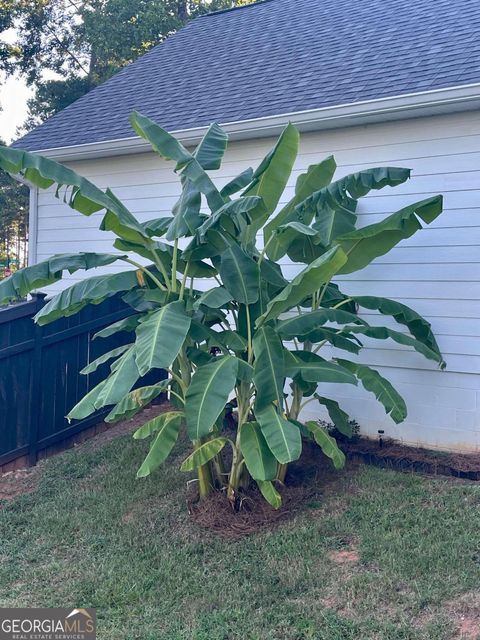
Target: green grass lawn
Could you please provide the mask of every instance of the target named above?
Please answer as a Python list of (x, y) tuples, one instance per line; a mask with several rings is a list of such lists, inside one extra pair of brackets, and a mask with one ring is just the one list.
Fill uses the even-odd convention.
[(301, 513), (271, 531), (236, 540), (223, 539), (193, 525), (186, 509), (186, 476), (178, 471), (182, 451), (175, 462), (146, 480), (135, 480), (135, 472), (146, 449), (126, 435), (99, 447), (89, 444), (46, 461), (36, 472), (39, 481), (35, 493), (21, 496), (0, 510), (0, 606), (96, 606), (99, 640), (302, 640), (384, 640), (476, 638), (480, 616), (480, 487), (473, 484), (403, 474), (367, 467), (349, 468), (328, 487), (323, 498), (310, 502)]

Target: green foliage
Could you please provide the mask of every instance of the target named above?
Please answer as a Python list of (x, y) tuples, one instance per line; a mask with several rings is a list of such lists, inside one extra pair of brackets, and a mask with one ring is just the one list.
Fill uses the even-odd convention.
[[(26, 264), (28, 231), (29, 199), (29, 192), (28, 187), (18, 182), (7, 173), (0, 170), (0, 278), (4, 267), (22, 267)], [(0, 33), (2, 20), (0, 10)], [(0, 65), (2, 55), (0, 46)], [(4, 143), (0, 139), (0, 144)]]
[(228, 441), (227, 438), (219, 437), (207, 441), (201, 445), (189, 456), (185, 459), (181, 466), (181, 471), (192, 471), (204, 465), (218, 455)]
[(222, 358), (216, 358), (213, 362), (198, 367), (192, 379), (185, 396), (185, 408), (188, 433), (193, 442), (208, 436), (220, 414), (223, 410), (234, 387), (237, 376), (238, 365), (235, 356), (226, 356)]
[(339, 448), (334, 438), (328, 434), (327, 430), (318, 425), (315, 421), (307, 421), (306, 426), (313, 436), (315, 441), (322, 450), (325, 455), (331, 459), (336, 469), (340, 469), (344, 467), (346, 459), (344, 453)]
[[(137, 133), (150, 141), (155, 152), (171, 162), (180, 179), (181, 194), (170, 217), (140, 223), (109, 189), (104, 192), (66, 167), (36, 155), (0, 148), (0, 166), (17, 173), (44, 189), (56, 184), (58, 196), (83, 215), (105, 210), (101, 228), (116, 233), (115, 248), (124, 253), (61, 255), (20, 271), (0, 284), (0, 299), (4, 302), (61, 279), (63, 273), (122, 261), (135, 269), (82, 280), (52, 298), (36, 317), (40, 324), (75, 313), (86, 304), (96, 304), (118, 291), (137, 313), (98, 332), (95, 337), (105, 337), (119, 331), (130, 331), (131, 343), (99, 357), (82, 371), (87, 375), (110, 360), (110, 373), (70, 411), (69, 419), (82, 419), (101, 407), (114, 405), (107, 419), (112, 421), (133, 415), (164, 391), (180, 410), (150, 420), (134, 434), (136, 438), (154, 437), (152, 447), (137, 475), (149, 476), (169, 457), (182, 427), (192, 442), (192, 453), (183, 461), (182, 470), (197, 472), (201, 496), (214, 487), (224, 488), (234, 507), (241, 505), (241, 490), (252, 478), (267, 501), (276, 509), (282, 504), (277, 483), (285, 477), (285, 465), (301, 456), (303, 436), (310, 436), (337, 469), (346, 461), (334, 438), (316, 422), (302, 422), (302, 410), (307, 402), (317, 402), (326, 410), (340, 435), (351, 436), (351, 419), (333, 398), (326, 397), (322, 384), (360, 384), (375, 396), (397, 424), (406, 418), (405, 402), (391, 384), (376, 371), (358, 362), (326, 355), (323, 346), (356, 354), (363, 348), (362, 340), (394, 340), (404, 348), (412, 348), (443, 368), (444, 362), (428, 322), (410, 308), (393, 300), (371, 296), (350, 297), (331, 281), (337, 274), (354, 272), (434, 220), (442, 210), (440, 195), (408, 206), (372, 226), (358, 228), (355, 213), (359, 199), (370, 191), (400, 184), (410, 177), (407, 169), (391, 167), (366, 170), (332, 182), (335, 166), (333, 157), (311, 167), (297, 179), (294, 198), (267, 223), (281, 199), (298, 150), (298, 131), (290, 124), (256, 170), (246, 170), (220, 191), (207, 172), (219, 169), (226, 147), (227, 137), (218, 125), (212, 125), (194, 151), (187, 150), (170, 134), (148, 118), (134, 112), (131, 120)], [(356, 305), (391, 317), (410, 333), (370, 324), (356, 313)], [(303, 263), (290, 281), (274, 261), (286, 253)], [(168, 379), (147, 387), (134, 388), (140, 378), (153, 369), (165, 369)], [(225, 432), (227, 406), (236, 413), (235, 433)], [(265, 241), (263, 249), (257, 248), (256, 235), (263, 229)], [(209, 285), (197, 288), (199, 278), (211, 278)], [(203, 195), (208, 206), (208, 214), (200, 208)], [(227, 441), (232, 447), (231, 459), (224, 451)], [(70, 185), (66, 199), (62, 185)]]
[(178, 437), (181, 424), (182, 414), (178, 412), (170, 412), (154, 418), (145, 425), (152, 433), (156, 433), (156, 436), (148, 454), (142, 464), (137, 473), (137, 477), (146, 477), (154, 470), (163, 463), (170, 453), (173, 448)]
[(167, 390), (170, 382), (167, 378), (158, 384), (143, 387), (135, 389), (125, 396), (112, 410), (105, 419), (106, 422), (114, 422), (132, 417), (139, 411)]
[[(249, 4), (252, 0), (78, 0), (3, 0), (0, 4), (0, 32), (16, 25), (16, 40), (11, 44), (0, 47), (0, 69), (8, 74), (21, 73), (30, 85), (35, 85), (35, 95), (29, 102), (29, 116), (25, 126), (30, 129), (64, 108), (164, 40), (198, 15), (240, 4)], [(44, 80), (45, 72), (57, 75), (56, 79)]]
[[(180, 301), (171, 302), (147, 315), (140, 323), (136, 331), (136, 361), (140, 375), (144, 375), (154, 368), (169, 368), (176, 358), (187, 336), (191, 321), (191, 317), (186, 314), (184, 303)], [(165, 340), (167, 333), (169, 340)]]
[(253, 478), (257, 481), (273, 480), (277, 472), (277, 462), (263, 435), (259, 423), (254, 421), (245, 422), (240, 432), (240, 445), (247, 469)]

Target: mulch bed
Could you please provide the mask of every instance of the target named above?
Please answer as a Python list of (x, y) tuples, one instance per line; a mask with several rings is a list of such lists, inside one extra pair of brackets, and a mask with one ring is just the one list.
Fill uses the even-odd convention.
[[(334, 470), (315, 444), (304, 441), (302, 456), (298, 462), (289, 465), (285, 485), (277, 483), (276, 487), (282, 497), (282, 507), (278, 510), (273, 509), (263, 498), (256, 486), (252, 485), (241, 493), (239, 511), (234, 511), (225, 493), (218, 491), (199, 502), (195, 484), (187, 501), (192, 520), (201, 527), (225, 538), (239, 538), (264, 530), (270, 530), (299, 513), (322, 503), (325, 496), (345, 481), (345, 475)], [(365, 438), (357, 438), (353, 441), (343, 441), (339, 443), (350, 463), (347, 475), (351, 478), (352, 464), (363, 463), (405, 472), (447, 476), (468, 480), (480, 481), (480, 454), (460, 454), (409, 447), (387, 439), (381, 443)]]
[(476, 481), (480, 481), (480, 453), (464, 454), (430, 450), (403, 445), (391, 440), (384, 440), (381, 446), (379, 442), (365, 438), (359, 438), (354, 442), (343, 441), (340, 446), (349, 460), (402, 471), (413, 472), (432, 475), (441, 475)]
[[(345, 480), (345, 476), (335, 471), (313, 443), (305, 442), (301, 459), (289, 465), (285, 486), (277, 482), (276, 487), (282, 497), (282, 507), (276, 511), (264, 500), (255, 484), (243, 490), (240, 496), (240, 511), (234, 511), (225, 493), (218, 491), (202, 501), (198, 501), (195, 482), (191, 484), (187, 501), (192, 520), (201, 527), (228, 538), (238, 538), (258, 531), (269, 530), (307, 509), (315, 509), (325, 495)], [(480, 481), (480, 454), (458, 454), (411, 447), (385, 439), (381, 445), (376, 441), (364, 438), (357, 438), (352, 441), (343, 441), (339, 443), (349, 460), (354, 463), (363, 463), (403, 471), (434, 475), (440, 475), (476, 481)], [(105, 430), (89, 440), (72, 445), (76, 447), (95, 448), (118, 436), (130, 433), (151, 418), (172, 408), (168, 403), (150, 405), (132, 419), (126, 420), (113, 425), (105, 425)], [(19, 495), (35, 490), (42, 462), (37, 467), (12, 471), (0, 476), (0, 507)]]
[(316, 446), (311, 443), (305, 442), (302, 455), (298, 462), (289, 464), (285, 485), (276, 482), (276, 488), (282, 496), (282, 507), (276, 510), (268, 504), (254, 484), (246, 489), (240, 490), (239, 510), (235, 512), (224, 491), (216, 491), (200, 501), (194, 485), (188, 500), (188, 508), (193, 521), (201, 527), (226, 538), (240, 538), (261, 531), (271, 530), (280, 524), (306, 509), (313, 509), (319, 506), (321, 498), (341, 480), (341, 475), (332, 468)]

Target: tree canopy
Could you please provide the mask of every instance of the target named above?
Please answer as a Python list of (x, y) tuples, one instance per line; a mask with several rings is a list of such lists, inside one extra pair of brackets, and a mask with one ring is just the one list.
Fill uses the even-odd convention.
[[(0, 169), (0, 280), (6, 266), (25, 267), (28, 219), (28, 187), (20, 183), (4, 171)], [(4, 143), (0, 139), (0, 144)]]
[[(14, 43), (3, 47), (0, 57), (0, 67), (8, 74), (19, 73), (37, 90), (29, 105), (29, 118), (25, 128), (29, 129), (64, 108), (178, 30), (189, 20), (201, 14), (242, 4), (248, 4), (252, 0), (0, 0), (0, 33), (15, 25), (17, 35)], [(51, 79), (51, 73), (56, 74), (56, 79)]]
[[(35, 94), (28, 104), (29, 114), (22, 130), (29, 130), (63, 109), (175, 32), (191, 19), (204, 13), (249, 3), (253, 0), (0, 0), (0, 35), (9, 29), (15, 28), (16, 37), (12, 43), (0, 43), (0, 69), (6, 77), (18, 73), (31, 86), (35, 86)], [(28, 219), (27, 188), (13, 181), (8, 174), (0, 171), (0, 262), (8, 262), (8, 256), (25, 255)]]

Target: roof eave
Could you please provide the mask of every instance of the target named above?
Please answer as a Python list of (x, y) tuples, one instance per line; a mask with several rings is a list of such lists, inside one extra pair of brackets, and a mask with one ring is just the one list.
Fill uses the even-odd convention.
[[(312, 131), (433, 115), (480, 109), (480, 83), (471, 84), (378, 99), (281, 114), (220, 124), (233, 140), (237, 140), (275, 136), (290, 121), (302, 131)], [(80, 160), (146, 152), (151, 150), (149, 143), (139, 137), (135, 137), (57, 148), (37, 150), (36, 153), (61, 161)], [(186, 146), (194, 145), (201, 139), (208, 127), (203, 126), (187, 129), (183, 129), (171, 132)]]

